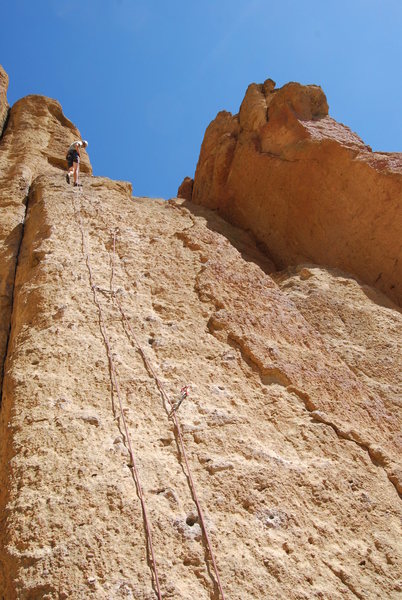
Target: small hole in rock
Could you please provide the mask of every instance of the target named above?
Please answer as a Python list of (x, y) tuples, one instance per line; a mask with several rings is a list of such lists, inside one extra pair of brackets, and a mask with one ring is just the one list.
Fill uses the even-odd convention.
[(199, 518), (193, 515), (189, 515), (186, 520), (186, 524), (190, 526), (193, 526), (197, 523), (198, 519)]

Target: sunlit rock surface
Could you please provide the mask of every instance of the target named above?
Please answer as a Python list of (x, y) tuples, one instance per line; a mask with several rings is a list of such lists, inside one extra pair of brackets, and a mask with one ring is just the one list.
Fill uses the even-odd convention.
[[(3, 377), (0, 440), (0, 597), (7, 599), (155, 599), (142, 510), (132, 472), (122, 414), (126, 421), (143, 490), (163, 598), (208, 600), (220, 598), (170, 411), (154, 380), (155, 373), (172, 403), (178, 402), (182, 386), (191, 386), (178, 411), (188, 459), (226, 599), (397, 599), (401, 594), (401, 410), (400, 399), (401, 315), (394, 302), (345, 273), (310, 264), (279, 272), (250, 234), (224, 221), (215, 212), (186, 200), (167, 201), (133, 197), (130, 184), (91, 176), (88, 161), (82, 191), (67, 185), (63, 172), (65, 148), (78, 134), (54, 101), (30, 97), (18, 102), (0, 144), (1, 178), (0, 221), (7, 293), (2, 293)], [(248, 113), (252, 122), (261, 122), (259, 109)], [(317, 92), (317, 111), (324, 110), (321, 95)]]
[(276, 90), (272, 79), (262, 84), (250, 84), (237, 116), (221, 111), (206, 130), (194, 179), (193, 201), (214, 209), (233, 223), (251, 231), (266, 248), (279, 268), (307, 261), (341, 269), (380, 289), (400, 305), (402, 301), (402, 154), (373, 152), (352, 130), (328, 116), (328, 105), (321, 87), (290, 83)]

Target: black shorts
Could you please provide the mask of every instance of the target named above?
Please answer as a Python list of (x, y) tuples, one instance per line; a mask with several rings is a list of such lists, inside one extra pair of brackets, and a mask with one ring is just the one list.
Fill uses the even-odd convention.
[(68, 152), (67, 157), (68, 166), (70, 169), (73, 165), (73, 163), (79, 163), (80, 161), (80, 157), (77, 151), (76, 150), (72, 150)]

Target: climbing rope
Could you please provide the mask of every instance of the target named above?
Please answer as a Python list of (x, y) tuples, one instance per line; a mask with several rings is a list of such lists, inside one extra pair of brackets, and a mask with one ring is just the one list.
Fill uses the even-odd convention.
[[(158, 600), (162, 600), (157, 567), (153, 547), (151, 527), (147, 513), (144, 496), (136, 463), (123, 406), (117, 374), (108, 336), (102, 309), (98, 296), (98, 288), (94, 283), (93, 271), (91, 266), (90, 255), (87, 244), (80, 207), (77, 209), (74, 199), (73, 203), (75, 215), (78, 216), (78, 222), (81, 233), (82, 243), (82, 247), (89, 275), (89, 281), (93, 294), (94, 302), (98, 310), (101, 333), (104, 341), (107, 353), (112, 384), (116, 392), (119, 404), (120, 414), (122, 420), (130, 458), (130, 462), (129, 466), (135, 483), (142, 510), (148, 545), (148, 556), (151, 556), (151, 565), (154, 578), (155, 589)], [(80, 194), (85, 200), (86, 198), (81, 192)], [(113, 276), (111, 279), (111, 286), (113, 283)]]
[(216, 578), (216, 581), (222, 600), (226, 600), (224, 594), (214, 554), (208, 533), (202, 509), (198, 497), (186, 451), (181, 427), (177, 415), (177, 410), (181, 403), (188, 394), (188, 390), (189, 386), (184, 386), (181, 390), (181, 397), (178, 404), (174, 405), (171, 401), (162, 383), (142, 347), (136, 335), (122, 306), (118, 295), (113, 288), (116, 248), (116, 236), (117, 230), (111, 231), (112, 239), (112, 253), (111, 266), (112, 272), (110, 280), (111, 284), (110, 292), (121, 314), (123, 321), (128, 329), (129, 333), (137, 348), (149, 373), (153, 378), (164, 402), (166, 409), (168, 409), (168, 416), (173, 420), (178, 436), (180, 449), (186, 465), (186, 474), (190, 487), (194, 502), (196, 506), (199, 518), (200, 525), (206, 542)]

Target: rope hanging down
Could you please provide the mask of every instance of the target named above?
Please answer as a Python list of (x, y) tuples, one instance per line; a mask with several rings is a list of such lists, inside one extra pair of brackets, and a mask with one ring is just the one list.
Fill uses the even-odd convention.
[[(80, 208), (77, 210), (74, 199), (73, 204), (75, 213), (78, 214), (78, 222), (81, 233), (83, 253), (85, 258), (89, 276), (90, 286), (93, 292), (94, 302), (98, 309), (100, 328), (107, 352), (108, 360), (112, 383), (117, 395), (119, 404), (120, 414), (123, 424), (129, 452), (130, 460), (130, 469), (135, 483), (142, 510), (148, 545), (149, 556), (151, 556), (151, 564), (154, 577), (155, 590), (157, 594), (158, 600), (162, 600), (156, 561), (153, 548), (151, 528), (147, 513), (143, 492), (135, 459), (128, 428), (124, 412), (116, 370), (108, 337), (102, 309), (99, 301), (97, 292), (99, 288), (95, 285), (92, 270), (89, 251), (87, 246)], [(81, 192), (81, 196), (85, 197)]]
[[(188, 459), (181, 428), (176, 412), (178, 406), (172, 403), (163, 385), (146, 355), (135, 333), (132, 328), (128, 318), (122, 307), (118, 294), (112, 288), (114, 276), (114, 269), (116, 249), (116, 230), (112, 232), (113, 240), (112, 246), (113, 250), (111, 264), (112, 268), (111, 281), (111, 294), (122, 316), (123, 320), (126, 325), (131, 337), (140, 353), (146, 367), (156, 384), (166, 407), (170, 408), (168, 413), (169, 417), (173, 419), (179, 439), (181, 453), (184, 459), (186, 467), (186, 474), (197, 510), (201, 527), (208, 549), (215, 574), (217, 584), (222, 600), (225, 600), (225, 598), (215, 558), (209, 537), (202, 509), (198, 497), (192, 475)], [(179, 402), (179, 406), (188, 393), (188, 386), (184, 386), (181, 391), (182, 398)]]

